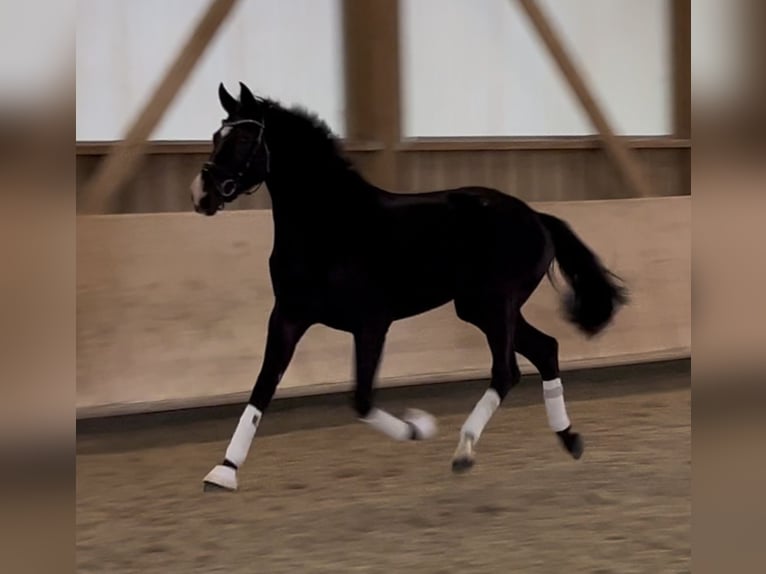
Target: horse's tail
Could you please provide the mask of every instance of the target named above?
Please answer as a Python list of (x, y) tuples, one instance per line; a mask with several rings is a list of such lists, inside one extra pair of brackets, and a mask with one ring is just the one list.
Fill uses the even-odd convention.
[(627, 290), (620, 283), (620, 279), (602, 265), (599, 259), (573, 231), (567, 223), (556, 217), (540, 213), (540, 219), (551, 235), (555, 251), (555, 258), (565, 278), (572, 289), (572, 293), (563, 299), (568, 320), (589, 336), (597, 334), (608, 325), (619, 308), (628, 301)]

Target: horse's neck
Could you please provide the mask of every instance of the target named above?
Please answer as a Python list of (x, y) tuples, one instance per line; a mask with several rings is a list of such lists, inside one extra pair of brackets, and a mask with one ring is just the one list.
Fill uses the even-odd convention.
[(275, 244), (304, 245), (321, 244), (328, 234), (328, 228), (336, 232), (353, 220), (358, 221), (375, 202), (377, 194), (384, 193), (365, 181), (363, 177), (354, 171), (346, 169), (331, 169), (320, 171), (295, 166), (291, 169), (277, 171), (266, 181), (272, 200), (272, 208), (275, 230)]

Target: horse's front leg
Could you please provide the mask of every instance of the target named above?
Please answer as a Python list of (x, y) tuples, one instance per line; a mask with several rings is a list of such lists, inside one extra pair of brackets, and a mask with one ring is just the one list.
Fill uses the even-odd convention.
[(287, 319), (277, 305), (272, 312), (269, 321), (267, 339), (262, 367), (252, 391), (251, 396), (240, 418), (226, 451), (224, 460), (210, 471), (204, 480), (205, 490), (236, 490), (238, 485), (236, 473), (246, 459), (260, 420), (268, 406), (282, 377), (288, 366), (299, 341), (310, 325), (309, 321)]
[(437, 433), (437, 426), (434, 417), (425, 411), (410, 408), (401, 419), (374, 405), (374, 382), (382, 353), (389, 324), (372, 327), (366, 327), (359, 330), (354, 334), (355, 347), (356, 383), (353, 398), (353, 405), (361, 421), (378, 431), (396, 440), (419, 440), (431, 438)]

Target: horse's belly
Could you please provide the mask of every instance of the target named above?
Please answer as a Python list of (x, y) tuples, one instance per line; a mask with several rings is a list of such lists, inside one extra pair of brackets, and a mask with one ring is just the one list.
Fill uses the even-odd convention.
[(303, 316), (309, 317), (332, 328), (343, 330), (352, 330), (370, 319), (386, 317), (396, 320), (420, 314), (445, 304), (454, 298), (453, 273), (444, 266), (427, 268), (391, 269), (384, 267), (374, 270), (366, 269), (361, 272), (355, 267), (337, 266), (321, 275), (281, 276), (275, 281), (276, 295), (285, 304)]
[(410, 297), (405, 300), (397, 302), (393, 307), (393, 315), (395, 320), (403, 319), (421, 314), (427, 312), (450, 302), (454, 298), (450, 295), (444, 295), (438, 298), (431, 296), (419, 298), (417, 297)]
[(410, 277), (406, 280), (389, 286), (387, 299), (393, 310), (393, 314), (398, 319), (409, 317), (423, 313), (448, 303), (454, 298), (454, 282), (450, 276), (442, 275), (431, 275), (427, 277)]

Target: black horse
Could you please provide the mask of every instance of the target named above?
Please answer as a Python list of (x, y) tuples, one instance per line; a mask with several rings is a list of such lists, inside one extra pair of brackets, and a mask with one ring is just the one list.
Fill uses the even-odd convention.
[(565, 301), (568, 319), (589, 336), (600, 332), (626, 300), (624, 288), (562, 220), (537, 212), (517, 198), (493, 189), (470, 187), (415, 194), (393, 194), (368, 183), (342, 154), (337, 140), (323, 122), (301, 109), (287, 109), (274, 101), (257, 98), (241, 83), (239, 101), (219, 85), (219, 99), (227, 115), (213, 137), (213, 150), (191, 187), (195, 211), (211, 216), (242, 194), (252, 193), (265, 181), (273, 203), (274, 245), (269, 261), (275, 304), (269, 319), (267, 341), (261, 371), (222, 461), (204, 478), (206, 488), (237, 489), (236, 471), (244, 462), (259, 423), (303, 334), (316, 323), (353, 334), (355, 345), (355, 386), (352, 405), (363, 422), (397, 440), (427, 439), (437, 431), (433, 417), (423, 411), (410, 410), (400, 419), (376, 407), (372, 388), (391, 322), (419, 314), (453, 301), (457, 316), (484, 332), (492, 355), (491, 384), (464, 423), (452, 466), (457, 472), (473, 465), (473, 449), (490, 417), (520, 378), (515, 351), (526, 357), (540, 371), (548, 420), (566, 450), (578, 459), (584, 448), (578, 433), (573, 432), (566, 412), (559, 373), (557, 340), (528, 324), (520, 310), (556, 260), (572, 291)]

